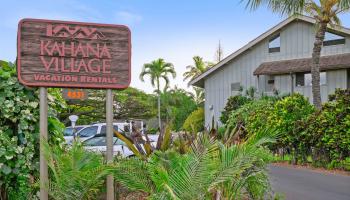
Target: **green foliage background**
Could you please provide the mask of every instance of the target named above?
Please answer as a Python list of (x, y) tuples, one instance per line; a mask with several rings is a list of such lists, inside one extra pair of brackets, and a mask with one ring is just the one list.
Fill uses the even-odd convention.
[(197, 132), (202, 131), (203, 131), (204, 127), (203, 125), (204, 123), (204, 109), (202, 108), (198, 108), (198, 109), (194, 111), (188, 116), (183, 125), (183, 129), (186, 131), (191, 132), (196, 134)]
[(293, 94), (282, 99), (270, 98), (263, 98), (246, 103), (239, 108), (231, 112), (229, 119), (224, 127), (227, 129), (238, 129), (243, 137), (249, 138), (250, 135), (263, 130), (276, 131), (279, 133), (279, 138), (275, 144), (270, 147), (277, 152), (277, 149), (283, 148), (284, 153), (288, 153), (293, 155), (293, 163), (301, 162), (306, 163), (308, 155), (312, 157), (312, 164), (329, 168), (337, 168), (350, 169), (350, 90), (343, 90), (337, 89), (334, 95), (330, 95), (330, 101), (324, 104), (321, 111), (316, 111), (306, 98), (299, 94)]
[(247, 97), (240, 95), (236, 95), (238, 96), (232, 96), (228, 99), (225, 107), (221, 114), (220, 120), (222, 123), (226, 123), (232, 111), (236, 110), (242, 106), (243, 105), (249, 102), (251, 99)]
[[(1, 195), (4, 200), (7, 197), (18, 200), (24, 199), (26, 200), (32, 198), (37, 190), (36, 177), (38, 177), (39, 147), (39, 108), (38, 89), (26, 88), (18, 82), (16, 75), (16, 66), (8, 62), (0, 61), (0, 101), (2, 105), (0, 111), (0, 181)], [(49, 104), (49, 140), (50, 144), (55, 144), (61, 147), (63, 140), (62, 133), (64, 126), (55, 118), (57, 113), (62, 107), (61, 100), (57, 98), (55, 88), (48, 94)]]
[[(190, 94), (186, 91), (182, 89), (178, 89), (176, 88), (162, 93), (161, 94), (161, 115), (162, 121), (164, 121), (169, 124), (172, 124), (172, 130), (177, 131), (181, 130), (184, 123), (186, 119), (193, 111), (197, 109), (198, 106)], [(154, 101), (154, 105), (156, 105), (156, 101)]]

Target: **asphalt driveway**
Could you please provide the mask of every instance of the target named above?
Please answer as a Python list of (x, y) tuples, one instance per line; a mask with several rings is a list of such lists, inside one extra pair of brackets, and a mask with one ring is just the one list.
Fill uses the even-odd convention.
[(274, 166), (269, 166), (270, 174), (270, 178), (272, 186), (274, 192), (276, 192), (284, 194), (286, 200), (350, 200), (350, 176), (340, 175), (326, 174), (319, 172), (312, 171), (308, 169), (298, 169), (286, 167), (278, 166)]

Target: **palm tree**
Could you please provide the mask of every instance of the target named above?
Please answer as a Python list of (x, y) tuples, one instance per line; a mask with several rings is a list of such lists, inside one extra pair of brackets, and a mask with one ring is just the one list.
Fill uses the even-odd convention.
[(193, 87), (194, 91), (195, 92), (190, 94), (198, 106), (203, 106), (204, 104), (205, 98), (204, 89), (202, 88), (197, 87)]
[(350, 0), (319, 0), (317, 3), (316, 0), (278, 0), (280, 1), (272, 0), (247, 0), (247, 6), (254, 10), (263, 4), (266, 4), (272, 11), (277, 13), (290, 15), (301, 14), (305, 13), (315, 18), (317, 27), (316, 30), (315, 38), (312, 56), (311, 75), (312, 73), (312, 86), (313, 102), (317, 109), (321, 109), (320, 80), (320, 55), (327, 28), (328, 25), (333, 27), (338, 26), (342, 23), (338, 17), (339, 14), (349, 11), (350, 7)]
[(142, 81), (144, 81), (144, 76), (146, 75), (150, 76), (152, 86), (157, 88), (156, 89), (156, 93), (158, 94), (158, 113), (159, 129), (161, 128), (161, 124), (160, 105), (160, 95), (161, 91), (160, 86), (160, 81), (162, 78), (165, 82), (165, 86), (166, 88), (169, 84), (170, 80), (169, 80), (168, 76), (170, 73), (174, 79), (176, 77), (176, 73), (173, 65), (174, 64), (165, 62), (164, 59), (158, 58), (160, 59), (155, 60), (150, 63), (148, 63), (144, 64), (143, 69), (140, 75), (141, 82)]
[(204, 72), (207, 68), (208, 67), (212, 65), (211, 63), (204, 62), (202, 57), (198, 56), (193, 56), (194, 66), (192, 65), (187, 66), (186, 69), (189, 69), (183, 74), (184, 78), (184, 81), (188, 79), (192, 79), (198, 75)]

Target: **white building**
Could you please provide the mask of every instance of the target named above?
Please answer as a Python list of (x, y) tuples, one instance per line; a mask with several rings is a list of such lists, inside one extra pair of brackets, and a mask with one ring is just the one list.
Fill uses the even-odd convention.
[[(315, 38), (315, 19), (304, 16), (293, 16), (283, 21), (244, 46), (224, 59), (220, 62), (192, 80), (190, 84), (205, 89), (205, 121), (206, 125), (210, 124), (213, 116), (216, 122), (219, 122), (219, 118), (228, 98), (233, 95), (237, 94), (241, 86), (244, 90), (250, 87), (255, 87), (258, 93), (272, 94), (275, 89), (282, 93), (289, 93), (298, 92), (309, 98), (312, 103), (311, 77), (310, 70), (312, 51)], [(329, 94), (334, 93), (336, 88), (350, 88), (350, 29), (342, 27), (338, 27), (335, 29), (329, 28), (327, 31), (321, 54), (321, 98), (323, 102), (327, 100)]]

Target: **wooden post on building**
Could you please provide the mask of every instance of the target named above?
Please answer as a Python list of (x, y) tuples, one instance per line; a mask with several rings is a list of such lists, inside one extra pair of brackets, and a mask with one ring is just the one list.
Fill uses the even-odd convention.
[[(113, 94), (111, 89), (107, 89), (106, 96), (106, 134), (106, 139), (107, 147), (106, 154), (107, 164), (113, 162)], [(108, 174), (107, 179), (107, 200), (114, 200), (114, 183), (113, 176)]]
[(43, 87), (40, 87), (40, 139), (40, 200), (48, 200), (48, 193), (47, 189), (48, 185), (48, 169), (47, 162), (43, 154), (43, 142), (47, 142), (48, 134), (48, 117), (47, 119), (48, 113), (47, 92), (47, 88)]

